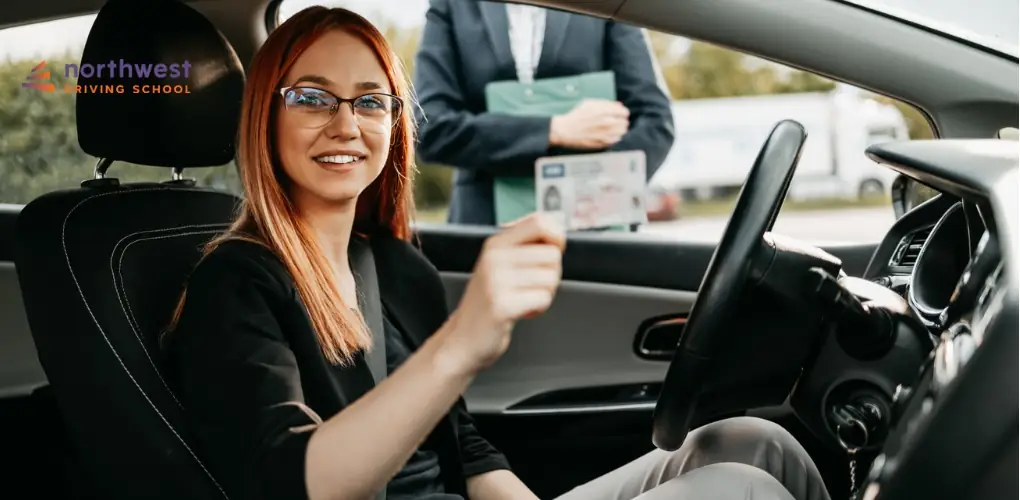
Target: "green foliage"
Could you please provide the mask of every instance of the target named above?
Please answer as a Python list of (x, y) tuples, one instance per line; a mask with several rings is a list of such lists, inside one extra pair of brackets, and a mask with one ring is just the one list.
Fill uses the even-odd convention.
[(904, 102), (883, 96), (878, 96), (874, 98), (881, 102), (894, 105), (903, 115), (907, 123), (910, 138), (915, 140), (924, 139), (930, 139), (934, 137), (933, 130), (925, 115), (915, 107)]
[(422, 28), (410, 29), (404, 29), (393, 26), (382, 26), (381, 30), (389, 43), (392, 50), (397, 55), (401, 62), (408, 78), (412, 78), (414, 67), (414, 58), (422, 33)]
[(419, 171), (414, 186), (415, 200), (417, 207), (426, 210), (444, 206), (449, 202), (452, 188), (452, 169), (441, 165), (433, 164), (423, 164), (418, 167)]
[(652, 47), (662, 67), (663, 75), (673, 99), (688, 99), (715, 98), (805, 92), (829, 91), (835, 88), (835, 82), (810, 73), (797, 70), (780, 69), (777, 65), (728, 49), (701, 42), (691, 42), (685, 53), (679, 57), (672, 54), (677, 45), (675, 37), (655, 33), (652, 37)]
[(60, 91), (49, 93), (22, 88), (21, 83), (39, 61), (15, 61), (0, 65), (0, 165), (4, 178), (0, 185), (0, 201), (7, 203), (22, 203), (59, 185), (60, 178), (77, 171), (80, 179), (91, 172), (87, 156), (78, 149), (74, 118), (74, 95), (61, 92), (67, 82), (61, 70), (64, 61), (73, 60), (68, 58), (56, 58), (46, 63), (51, 71), (51, 80)]

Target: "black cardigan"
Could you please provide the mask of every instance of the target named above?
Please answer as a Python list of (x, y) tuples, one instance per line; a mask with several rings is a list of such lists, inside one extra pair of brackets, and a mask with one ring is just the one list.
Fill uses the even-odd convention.
[[(337, 413), (374, 387), (373, 376), (360, 354), (352, 367), (342, 368), (330, 364), (322, 354), (308, 316), (287, 270), (274, 254), (258, 244), (237, 240), (226, 242), (205, 257), (190, 275), (185, 304), (177, 328), (168, 337), (168, 356), (180, 397), (200, 448), (202, 457), (233, 498), (308, 498), (304, 479), (305, 451), (309, 437), (319, 423)], [(370, 240), (376, 264), (381, 299), (390, 319), (411, 341), (410, 349), (415, 350), (444, 323), (448, 314), (445, 292), (437, 269), (411, 244), (389, 236), (375, 236)], [(505, 458), (478, 433), (461, 397), (428, 437), (427, 443), (438, 453), (446, 491), (466, 495), (465, 478), (492, 470), (510, 468)]]

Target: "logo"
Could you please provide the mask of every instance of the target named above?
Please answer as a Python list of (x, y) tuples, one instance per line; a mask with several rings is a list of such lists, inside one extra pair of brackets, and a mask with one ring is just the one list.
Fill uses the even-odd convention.
[(21, 83), (23, 88), (28, 88), (44, 92), (55, 92), (55, 84), (49, 82), (50, 76), (50, 72), (45, 68), (46, 62), (42, 61), (32, 69), (27, 77), (25, 82)]
[[(65, 64), (64, 77), (68, 80), (75, 80), (80, 77), (91, 79), (89, 84), (65, 83), (62, 89), (64, 93), (121, 94), (127, 93), (138, 94), (190, 94), (188, 83), (190, 77), (191, 63), (186, 60), (181, 63), (135, 63), (121, 60), (102, 63)], [(57, 92), (56, 84), (49, 82), (51, 73), (45, 67), (46, 61), (42, 61), (32, 69), (22, 87), (45, 92)], [(158, 79), (159, 83), (149, 83), (153, 78)]]
[(556, 163), (552, 164), (548, 164), (543, 166), (542, 171), (542, 178), (553, 178), (564, 177), (565, 173), (565, 168), (564, 164), (560, 163)]

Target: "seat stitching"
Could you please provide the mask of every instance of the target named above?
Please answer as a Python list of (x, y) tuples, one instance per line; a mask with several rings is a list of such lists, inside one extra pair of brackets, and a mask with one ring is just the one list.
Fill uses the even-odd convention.
[(220, 492), (223, 497), (229, 499), (227, 494), (202, 462), (157, 407), (142, 388), (124, 362), (96, 318), (81, 288), (71, 264), (66, 242), (66, 226), (72, 214), (85, 203), (110, 195), (125, 194), (134, 194), (146, 192), (169, 191), (176, 190), (172, 188), (141, 188), (128, 191), (113, 191), (96, 194), (85, 198), (78, 202), (66, 215), (62, 224), (61, 233), (61, 243), (65, 256), (65, 260), (69, 271), (85, 307), (104, 340), (129, 378), (151, 407), (184, 447)]
[(114, 259), (118, 254), (118, 249), (126, 239), (142, 234), (150, 233), (169, 232), (188, 229), (211, 228), (227, 228), (228, 224), (200, 224), (133, 232), (120, 239), (114, 247), (110, 257), (110, 269), (112, 274), (122, 310), (129, 323), (136, 338), (151, 366), (156, 373), (158, 377), (179, 407), (184, 408), (163, 377), (161, 372), (156, 366), (144, 342), (133, 313), (124, 283), (122, 268), (124, 257), (131, 245), (137, 242), (200, 234), (218, 233), (219, 229), (215, 230), (193, 231), (136, 239), (126, 244), (123, 249), (119, 251), (119, 257), (116, 270), (114, 268)]

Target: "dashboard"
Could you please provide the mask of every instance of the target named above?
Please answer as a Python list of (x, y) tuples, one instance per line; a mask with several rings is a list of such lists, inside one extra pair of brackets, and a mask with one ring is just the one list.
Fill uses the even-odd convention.
[(904, 296), (911, 312), (928, 330), (933, 350), (912, 384), (898, 387), (892, 401), (891, 429), (862, 486), (862, 500), (925, 498), (1003, 498), (1015, 496), (1018, 441), (1018, 344), (1017, 241), (1020, 236), (1017, 198), (1018, 142), (994, 140), (939, 140), (898, 142), (871, 146), (866, 153), (873, 159), (942, 193), (901, 216), (869, 265), (868, 278)]

